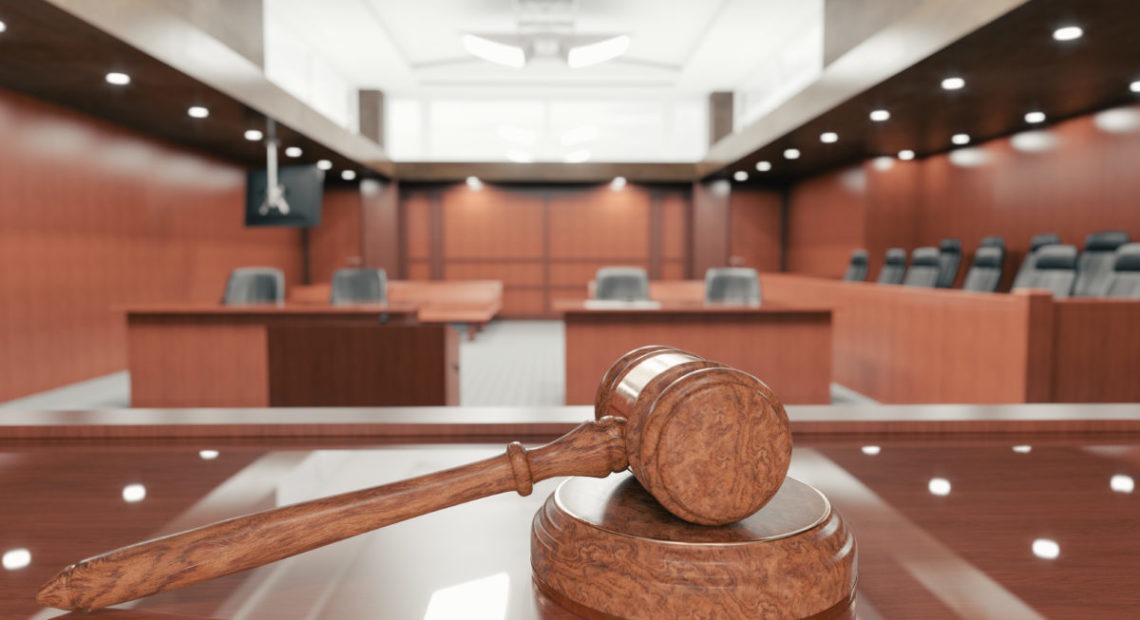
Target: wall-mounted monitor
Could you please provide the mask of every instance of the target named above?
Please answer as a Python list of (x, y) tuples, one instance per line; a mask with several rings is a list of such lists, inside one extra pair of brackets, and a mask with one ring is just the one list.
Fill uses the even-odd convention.
[(317, 227), (320, 223), (324, 178), (324, 172), (314, 165), (284, 166), (278, 168), (277, 183), (282, 192), (275, 194), (268, 191), (267, 170), (250, 171), (247, 177), (245, 221), (247, 226)]

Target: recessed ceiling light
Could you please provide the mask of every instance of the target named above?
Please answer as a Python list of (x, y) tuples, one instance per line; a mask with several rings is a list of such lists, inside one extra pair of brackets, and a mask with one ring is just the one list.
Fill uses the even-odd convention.
[(299, 157), (304, 153), (300, 147), (292, 146), (286, 148), (284, 152), (286, 156), (293, 158)]
[(1046, 120), (1046, 116), (1043, 112), (1037, 111), (1033, 111), (1026, 114), (1024, 118), (1027, 123), (1035, 124), (1043, 122)]
[(610, 184), (611, 188), (615, 190), (619, 190), (625, 187), (627, 183), (626, 177), (618, 176), (613, 179)]
[(1011, 450), (1016, 453), (1023, 454), (1027, 454), (1032, 452), (1032, 445), (1015, 445), (1017, 446), (1012, 446)]
[(1083, 35), (1083, 30), (1077, 26), (1067, 26), (1055, 30), (1053, 34), (1053, 38), (1058, 41), (1070, 41), (1078, 39)]
[(941, 87), (946, 90), (957, 90), (963, 88), (965, 84), (964, 78), (959, 77), (950, 77), (942, 80)]
[(742, 170), (734, 172), (733, 179), (739, 182), (743, 182), (748, 180), (749, 176), (747, 172)]
[(1110, 487), (1114, 492), (1127, 494), (1131, 494), (1134, 489), (1134, 479), (1130, 476), (1122, 474), (1112, 475), (1110, 482)]
[(970, 140), (970, 135), (963, 133), (956, 133), (951, 138), (951, 142), (956, 145), (964, 145), (969, 144)]
[(263, 134), (260, 130), (254, 129), (249, 129), (244, 132), (244, 139), (251, 141), (258, 141), (263, 138)]
[[(5, 551), (2, 557), (2, 564), (5, 569), (12, 571), (21, 569), (30, 565), (32, 557), (30, 551), (24, 548), (18, 548)], [(3, 31), (2, 22), (0, 22), (0, 31)]]
[(199, 451), (199, 455), (202, 460), (213, 460), (217, 459), (220, 454), (219, 451), (211, 449), (204, 449)]
[(879, 109), (871, 112), (869, 116), (872, 121), (881, 122), (885, 121), (890, 119), (890, 112), (884, 109)]
[(470, 176), (466, 178), (466, 184), (470, 189), (474, 190), (478, 190), (482, 189), (483, 185), (482, 181), (478, 177), (474, 176)]
[(1032, 553), (1038, 558), (1052, 560), (1059, 557), (1060, 550), (1058, 542), (1048, 539), (1035, 539), (1032, 544)]
[(356, 173), (352, 170), (344, 170), (341, 174), (341, 179), (348, 181), (354, 180), (356, 177)]
[(332, 162), (326, 159), (322, 159), (317, 162), (317, 167), (321, 170), (330, 170), (332, 167)]
[(868, 455), (878, 455), (881, 451), (881, 447), (873, 445), (868, 445), (866, 446), (862, 446), (861, 450), (863, 454)]
[(209, 111), (207, 108), (200, 106), (193, 106), (188, 109), (188, 115), (194, 118), (205, 118), (209, 116)]
[(1140, 93), (1140, 80), (1136, 80), (1138, 81), (1133, 81), (1130, 85), (1130, 91), (1136, 93)]
[(756, 170), (760, 172), (766, 172), (772, 170), (772, 164), (768, 161), (758, 161), (755, 166)]
[(6, 24), (2, 21), (0, 21), (0, 33), (4, 32), (6, 29)]
[(124, 73), (118, 72), (108, 72), (105, 77), (105, 82), (115, 85), (128, 85), (131, 80), (130, 76)]
[(790, 148), (785, 150), (783, 154), (785, 158), (790, 160), (794, 160), (799, 158), (801, 154), (799, 150), (794, 148)]
[(928, 489), (931, 494), (938, 496), (946, 496), (950, 494), (951, 490), (951, 484), (946, 478), (932, 478), (928, 484)]
[(820, 135), (820, 141), (824, 143), (833, 143), (837, 142), (838, 138), (838, 134), (835, 132), (825, 132)]
[(897, 157), (901, 160), (912, 160), (915, 158), (915, 154), (913, 150), (906, 149), (908, 150), (903, 150), (898, 153)]

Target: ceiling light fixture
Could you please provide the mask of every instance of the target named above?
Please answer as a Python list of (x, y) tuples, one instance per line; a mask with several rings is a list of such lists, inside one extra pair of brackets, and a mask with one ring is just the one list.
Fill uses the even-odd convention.
[(890, 112), (884, 109), (879, 109), (871, 112), (869, 116), (872, 121), (878, 122), (882, 122), (890, 119)]
[(126, 85), (130, 84), (131, 80), (130, 76), (124, 73), (118, 72), (108, 72), (105, 77), (106, 82), (113, 85)]
[(190, 117), (201, 119), (209, 117), (209, 111), (207, 108), (200, 106), (191, 106), (187, 112)]
[(772, 170), (772, 164), (768, 161), (760, 161), (755, 164), (755, 169), (760, 172), (766, 172)]
[(318, 160), (317, 165), (318, 169), (326, 171), (332, 169), (332, 162), (326, 159)]
[(461, 40), (466, 51), (474, 56), (493, 63), (514, 68), (521, 68), (525, 65), (527, 60), (525, 50), (521, 47), (500, 42), (481, 36), (467, 33), (463, 35)]
[(742, 170), (734, 172), (733, 177), (737, 182), (744, 182), (748, 180), (749, 176), (747, 172)]
[(1058, 543), (1050, 539), (1037, 539), (1033, 541), (1031, 548), (1034, 556), (1043, 559), (1052, 560), (1058, 558), (1060, 553), (1060, 548)]
[(0, 22), (0, 33), (4, 32), (6, 30), (6, 26), (5, 22), (1, 21)]
[(624, 54), (629, 49), (631, 40), (628, 35), (619, 35), (592, 43), (569, 48), (567, 56), (567, 65), (571, 68), (583, 68), (612, 60)]
[(474, 176), (470, 176), (466, 178), (465, 182), (469, 189), (476, 191), (483, 189), (483, 183), (478, 177)]
[[(11, 571), (22, 569), (30, 565), (32, 556), (29, 550), (24, 548), (6, 550), (2, 557), (2, 564), (5, 569)], [(0, 22), (0, 26), (2, 26), (2, 22)], [(2, 27), (0, 27), (0, 31), (2, 31)]]
[(820, 141), (824, 143), (834, 143), (838, 141), (838, 134), (835, 132), (825, 132), (820, 135)]
[(1130, 91), (1134, 93), (1140, 93), (1140, 80), (1136, 80), (1138, 81), (1133, 81), (1130, 85)]
[(616, 190), (620, 190), (624, 188), (627, 184), (626, 178), (621, 176), (617, 176), (610, 182), (611, 189)]
[(785, 158), (790, 160), (794, 160), (799, 158), (801, 154), (799, 150), (794, 148), (789, 148), (784, 151), (783, 154)]
[(199, 451), (199, 457), (203, 460), (213, 460), (217, 459), (220, 454), (219, 451), (211, 449), (204, 449)]
[(341, 178), (346, 181), (353, 181), (356, 177), (356, 173), (352, 170), (344, 170), (341, 174)]
[(1083, 30), (1078, 26), (1067, 26), (1059, 28), (1053, 32), (1053, 38), (1058, 41), (1070, 41), (1078, 39), (1083, 35)]
[(286, 148), (284, 152), (286, 156), (293, 158), (299, 157), (304, 153), (300, 147), (292, 146)]
[(951, 77), (942, 80), (941, 87), (945, 90), (957, 90), (962, 88), (966, 85), (964, 79), (960, 77)]
[(244, 132), (244, 138), (249, 141), (259, 141), (263, 138), (263, 134), (260, 130), (254, 129), (249, 129)]
[(1046, 116), (1043, 112), (1039, 111), (1033, 111), (1026, 114), (1024, 118), (1027, 123), (1035, 124), (1043, 122), (1046, 120)]
[(915, 157), (915, 151), (907, 149), (899, 151), (898, 156), (897, 154), (898, 159), (906, 161), (913, 160)]
[(951, 138), (951, 142), (956, 145), (964, 145), (969, 144), (970, 140), (970, 135), (963, 133), (954, 134)]

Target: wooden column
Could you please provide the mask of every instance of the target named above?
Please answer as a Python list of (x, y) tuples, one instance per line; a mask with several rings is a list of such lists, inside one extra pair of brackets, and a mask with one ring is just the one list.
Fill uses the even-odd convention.
[(698, 182), (693, 185), (693, 204), (691, 225), (692, 243), (690, 276), (694, 278), (703, 278), (706, 270), (711, 267), (725, 266), (728, 262), (729, 242), (729, 212), (731, 192), (731, 184), (726, 180), (716, 180), (709, 182)]
[(364, 266), (385, 269), (391, 278), (406, 278), (406, 268), (402, 260), (400, 235), (401, 225), (398, 200), (399, 186), (397, 181), (382, 181), (369, 179), (361, 182), (361, 247)]

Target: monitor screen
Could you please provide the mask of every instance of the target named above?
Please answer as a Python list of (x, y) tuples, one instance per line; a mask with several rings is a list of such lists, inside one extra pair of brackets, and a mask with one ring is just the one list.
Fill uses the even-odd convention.
[(247, 178), (245, 226), (317, 227), (320, 223), (323, 190), (324, 172), (314, 165), (284, 166), (278, 168), (278, 185), (282, 191), (271, 196), (267, 189), (267, 170), (249, 171)]

